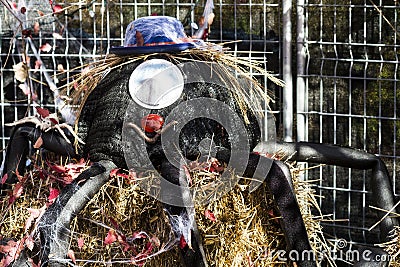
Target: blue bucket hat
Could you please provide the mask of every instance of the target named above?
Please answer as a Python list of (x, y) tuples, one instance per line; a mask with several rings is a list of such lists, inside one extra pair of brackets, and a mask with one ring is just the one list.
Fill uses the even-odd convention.
[(110, 48), (110, 52), (118, 55), (143, 54), (161, 52), (177, 52), (196, 47), (192, 39), (187, 37), (184, 31), (184, 28), (181, 22), (175, 18), (166, 16), (149, 16), (137, 19), (133, 21), (127, 26), (124, 44), (124, 46), (114, 47)]

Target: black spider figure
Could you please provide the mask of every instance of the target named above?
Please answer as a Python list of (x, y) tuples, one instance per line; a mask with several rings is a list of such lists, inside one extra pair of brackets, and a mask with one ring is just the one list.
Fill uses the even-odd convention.
[[(165, 118), (178, 107), (191, 100), (202, 99), (217, 100), (236, 112), (237, 117), (227, 118), (225, 124), (232, 126), (230, 132), (215, 120), (199, 116), (182, 125), (178, 134), (176, 147), (179, 157), (184, 156), (186, 160), (197, 160), (202, 157), (202, 141), (212, 139), (215, 158), (222, 163), (228, 163), (233, 155), (237, 125), (243, 125), (249, 141), (249, 149), (242, 175), (266, 182), (273, 196), (282, 218), (281, 225), (285, 235), (288, 251), (295, 250), (301, 252), (311, 250), (307, 234), (291, 183), (291, 177), (288, 167), (282, 162), (264, 157), (251, 151), (260, 143), (261, 133), (256, 114), (248, 106), (244, 114), (234, 90), (227, 90), (220, 85), (202, 80), (185, 84), (179, 96), (173, 104), (160, 109), (146, 109), (134, 102), (129, 93), (129, 79), (134, 70), (143, 62), (139, 61), (124, 66), (109, 73), (90, 94), (83, 107), (78, 122), (78, 136), (85, 143), (79, 152), (79, 156), (90, 156), (94, 164), (61, 192), (59, 198), (42, 217), (40, 231), (40, 256), (43, 265), (63, 266), (63, 263), (52, 259), (63, 259), (68, 252), (68, 231), (70, 222), (85, 206), (91, 198), (109, 178), (110, 171), (116, 167), (129, 168), (131, 164), (138, 164), (143, 156), (148, 157), (154, 167), (166, 181), (178, 185), (180, 171), (165, 149), (162, 145), (162, 137), (182, 122), (177, 119), (164, 126), (161, 118)], [(358, 150), (323, 144), (301, 142), (297, 143), (276, 142), (274, 148), (293, 156), (293, 161), (319, 163), (362, 169), (372, 169), (371, 183), (377, 207), (388, 210), (395, 205), (386, 167), (378, 157)], [(28, 121), (15, 126), (7, 150), (3, 173), (9, 175), (6, 183), (2, 185), (4, 190), (11, 184), (16, 182), (15, 169), (23, 174), (30, 141), (35, 144), (41, 138), (41, 147), (61, 155), (77, 156), (75, 148), (72, 144), (75, 137), (66, 129), (62, 135), (57, 128), (44, 130)], [(193, 249), (181, 248), (183, 266), (207, 266), (202, 253), (200, 240), (193, 235)], [(218, 113), (218, 109), (213, 110), (213, 106), (196, 106), (185, 105), (186, 109), (178, 110), (182, 117), (193, 117), (193, 114)], [(187, 211), (184, 205), (173, 205), (167, 199), (176, 192), (161, 191), (166, 202), (165, 207), (169, 214), (183, 216)], [(397, 224), (396, 219), (387, 217), (382, 222), (380, 226), (382, 241), (387, 238), (391, 229)], [(143, 140), (143, 142), (134, 142), (128, 145), (131, 158), (127, 161), (123, 134), (124, 130), (130, 132), (131, 137)], [(298, 266), (316, 266), (315, 260), (297, 260)], [(21, 256), (13, 266), (23, 266), (24, 260)], [(142, 118), (146, 118), (142, 130), (139, 126)], [(127, 117), (127, 110), (135, 116)], [(144, 144), (145, 152), (139, 144)], [(160, 57), (168, 61), (168, 57)], [(160, 55), (152, 58), (159, 59)]]

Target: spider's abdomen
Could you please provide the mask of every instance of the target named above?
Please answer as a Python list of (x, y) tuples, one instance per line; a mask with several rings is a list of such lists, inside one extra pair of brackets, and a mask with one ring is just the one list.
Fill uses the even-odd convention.
[(89, 157), (91, 161), (97, 161), (105, 159), (112, 160), (117, 166), (126, 167), (122, 144), (122, 128), (126, 110), (131, 100), (127, 88), (130, 72), (134, 66), (130, 64), (130, 68), (125, 68), (122, 70), (116, 70), (109, 74), (93, 91), (89, 96), (80, 115), (78, 127), (79, 131), (79, 136), (86, 142), (83, 151), (84, 155)]

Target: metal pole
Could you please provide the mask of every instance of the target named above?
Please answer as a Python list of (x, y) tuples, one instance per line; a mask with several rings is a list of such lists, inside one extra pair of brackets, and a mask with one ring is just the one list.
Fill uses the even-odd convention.
[(282, 62), (283, 68), (282, 72), (284, 81), (286, 85), (283, 89), (283, 131), (284, 141), (288, 142), (292, 141), (293, 121), (293, 92), (291, 60), (292, 58), (291, 49), (292, 35), (291, 31), (292, 25), (291, 20), (292, 0), (283, 0), (282, 4), (283, 16), (283, 30), (282, 53)]
[(297, 119), (297, 141), (306, 141), (307, 137), (306, 132), (306, 120), (307, 98), (306, 89), (304, 76), (305, 74), (306, 46), (305, 48), (305, 19), (304, 8), (305, 0), (298, 0), (297, 3), (297, 61), (296, 97), (296, 103), (297, 111), (296, 109)]

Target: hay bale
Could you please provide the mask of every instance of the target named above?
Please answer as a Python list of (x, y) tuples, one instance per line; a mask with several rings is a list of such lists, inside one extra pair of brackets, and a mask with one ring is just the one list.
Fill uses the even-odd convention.
[[(77, 265), (104, 266), (111, 264), (116, 267), (130, 264), (142, 265), (145, 261), (146, 266), (179, 266), (179, 255), (176, 248), (180, 241), (174, 236), (161, 203), (149, 196), (139, 188), (132, 173), (116, 172), (112, 174), (109, 182), (104, 186), (72, 222), (70, 233), (71, 237), (70, 250)], [(211, 202), (206, 206), (196, 207), (196, 220), (202, 237), (207, 259), (210, 266), (266, 266), (283, 263), (278, 261), (275, 251), (285, 248), (284, 236), (279, 224), (279, 215), (273, 201), (265, 185), (260, 186), (252, 195), (248, 191), (249, 180), (243, 178), (234, 189), (221, 198)], [(50, 205), (53, 200), (49, 200), (54, 189), (61, 190), (66, 179), (65, 173), (60, 172), (53, 166), (71, 166), (62, 162), (58, 165), (43, 163), (38, 160), (34, 164), (35, 168), (24, 175), (23, 192), (10, 206), (10, 198), (3, 199), (1, 204), (3, 212), (1, 233), (2, 237), (13, 237), (17, 240), (24, 240), (23, 246), (29, 246), (28, 237), (35, 237), (35, 217), (30, 226), (25, 226), (33, 211)], [(311, 214), (311, 208), (316, 204), (311, 186), (297, 180), (298, 170), (292, 167), (295, 188), (313, 248), (321, 253), (326, 245), (323, 239), (319, 222)], [(142, 178), (151, 179), (151, 173), (146, 173)]]

